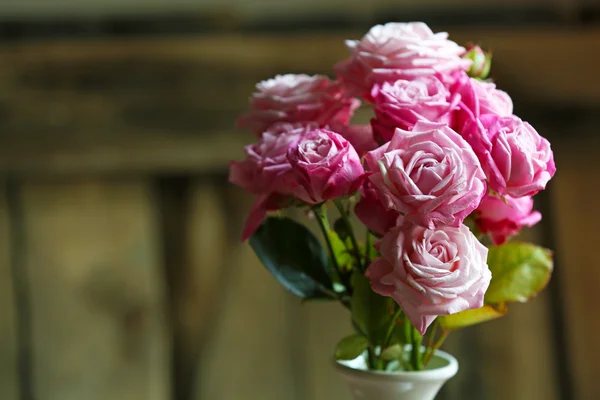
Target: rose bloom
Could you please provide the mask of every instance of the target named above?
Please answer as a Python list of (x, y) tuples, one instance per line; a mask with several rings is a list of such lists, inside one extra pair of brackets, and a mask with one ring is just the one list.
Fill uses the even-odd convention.
[(368, 268), (366, 275), (370, 280), (373, 291), (384, 296), (390, 296), (397, 302), (416, 329), (423, 334), (437, 316), (451, 314), (483, 306), (484, 296), (491, 279), (491, 273), (486, 263), (488, 249), (480, 243), (464, 224), (457, 228), (446, 226), (431, 230), (415, 225), (400, 225), (387, 233), (378, 244), (381, 257), (375, 260)]
[(501, 195), (509, 195), (515, 197), (531, 196), (544, 189), (547, 183), (552, 177), (556, 170), (550, 143), (538, 134), (536, 130), (529, 124), (514, 116), (506, 117), (500, 117), (489, 114), (482, 116), (476, 120), (467, 122), (463, 131), (463, 136), (470, 143), (481, 162), (482, 167), (488, 179), (488, 187)]
[(455, 113), (451, 126), (461, 134), (466, 121), (477, 119), (482, 115), (489, 114), (500, 116), (510, 116), (513, 112), (513, 105), (512, 100), (509, 95), (505, 92), (496, 88), (495, 84), (478, 80), (470, 77), (464, 72), (454, 74), (457, 78), (455, 82), (450, 89), (451, 93), (460, 98), (458, 109)]
[(259, 135), (276, 123), (284, 123), (301, 124), (314, 123), (319, 127), (334, 123), (348, 124), (356, 108), (361, 104), (359, 100), (346, 97), (344, 89), (340, 83), (332, 81), (325, 76), (318, 75), (312, 76), (301, 74), (280, 75), (257, 84), (257, 90), (250, 99), (250, 112), (239, 118), (237, 122), (238, 126), (248, 128)]
[(388, 82), (393, 82), (399, 79), (410, 80), (420, 77), (441, 74), (445, 75), (460, 70), (468, 70), (471, 64), (470, 60), (462, 59), (461, 55), (465, 53), (465, 49), (449, 39), (447, 33), (433, 33), (425, 23), (419, 22), (410, 23), (389, 23), (372, 27), (368, 33), (359, 41), (353, 40), (345, 41), (351, 53), (349, 58), (337, 64), (334, 68), (338, 77), (348, 89), (351, 95), (361, 96), (368, 100), (373, 85)]
[(334, 124), (327, 128), (339, 134), (349, 141), (359, 155), (361, 157), (369, 151), (376, 149), (379, 145), (375, 140), (373, 130), (371, 125), (351, 125)]
[(400, 214), (394, 210), (388, 210), (381, 201), (377, 192), (373, 184), (367, 178), (361, 188), (361, 198), (355, 207), (355, 213), (358, 219), (372, 232), (380, 236), (382, 236), (395, 226)]
[(508, 238), (517, 234), (523, 226), (530, 227), (538, 223), (542, 217), (538, 211), (532, 211), (533, 207), (533, 199), (529, 196), (518, 198), (514, 198), (510, 196), (505, 196), (505, 201), (495, 196), (487, 195), (482, 200), (475, 212), (477, 225), (481, 232), (489, 235), (495, 245), (500, 245), (506, 242)]
[(248, 239), (261, 224), (269, 210), (276, 210), (287, 195), (291, 195), (291, 185), (290, 180), (294, 180), (291, 166), (286, 158), (289, 145), (296, 142), (308, 131), (304, 128), (298, 129), (275, 134), (268, 131), (263, 133), (259, 141), (254, 144), (245, 146), (246, 159), (242, 161), (234, 161), (230, 163), (229, 174), (229, 181), (234, 184), (253, 194), (259, 196), (248, 218), (242, 234), (244, 241)]
[(307, 132), (301, 139), (288, 149), (287, 158), (295, 177), (294, 186), (289, 188), (300, 201), (310, 204), (316, 204), (326, 200), (336, 198), (353, 193), (360, 187), (364, 170), (357, 152), (347, 140), (337, 133), (324, 129), (318, 129)]
[(405, 215), (408, 221), (431, 229), (436, 226), (445, 225), (459, 227), (462, 222), (479, 204), (486, 190), (485, 177), (475, 153), (464, 139), (446, 125), (420, 121), (416, 124), (411, 132), (398, 129), (390, 142), (367, 154), (366, 161), (371, 173), (369, 178), (374, 185), (384, 205)]
[(371, 123), (376, 136), (382, 143), (391, 140), (396, 128), (410, 130), (419, 121), (426, 121), (444, 123), (450, 122), (450, 113), (456, 106), (460, 97), (454, 96), (455, 101), (451, 102), (449, 94), (441, 81), (433, 76), (418, 77), (412, 81), (400, 80), (391, 83), (385, 82), (381, 85), (377, 84), (373, 87), (371, 94), (373, 99), (375, 116)]
[(291, 167), (287, 159), (287, 152), (290, 144), (299, 140), (302, 135), (306, 133), (306, 129), (300, 128), (295, 130), (287, 131), (283, 133), (275, 134), (269, 131), (264, 132), (258, 142), (244, 147), (247, 158), (242, 161), (234, 161), (230, 163), (229, 176), (229, 181), (249, 192), (257, 195), (274, 192), (289, 192), (288, 187), (284, 184), (287, 175), (291, 174)]

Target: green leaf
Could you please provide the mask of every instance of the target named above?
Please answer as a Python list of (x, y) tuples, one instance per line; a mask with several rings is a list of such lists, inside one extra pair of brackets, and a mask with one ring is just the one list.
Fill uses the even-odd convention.
[(384, 341), (387, 330), (392, 321), (394, 309), (394, 300), (388, 297), (384, 297), (372, 291), (368, 278), (361, 273), (357, 271), (352, 275), (354, 290), (351, 302), (352, 317), (355, 327), (368, 338), (371, 344), (375, 345), (379, 345)]
[(441, 327), (445, 330), (453, 330), (485, 322), (505, 315), (508, 310), (505, 305), (502, 303), (495, 307), (489, 305), (485, 305), (480, 308), (470, 310), (466, 310), (458, 313), (438, 317)]
[(337, 345), (335, 351), (335, 358), (338, 360), (354, 360), (364, 352), (367, 348), (369, 344), (368, 339), (362, 335), (354, 334), (343, 338)]
[(543, 289), (549, 281), (553, 267), (552, 256), (550, 250), (528, 243), (513, 242), (498, 246), (490, 247), (487, 263), (492, 273), (492, 279), (485, 296), (485, 304), (495, 304), (505, 302), (525, 302)]
[(250, 245), (264, 265), (279, 282), (287, 289), (294, 294), (304, 298), (322, 298), (328, 296), (327, 292), (332, 292), (332, 283), (326, 254), (317, 238), (304, 226), (288, 218), (269, 217), (250, 239)]

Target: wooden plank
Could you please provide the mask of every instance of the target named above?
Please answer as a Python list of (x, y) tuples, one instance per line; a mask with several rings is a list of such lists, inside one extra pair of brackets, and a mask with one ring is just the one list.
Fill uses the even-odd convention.
[(166, 400), (168, 392), (168, 361), (164, 333), (163, 286), (157, 259), (157, 241), (154, 211), (148, 187), (144, 182), (131, 181), (119, 183), (83, 182), (59, 183), (29, 183), (24, 185), (21, 197), (24, 211), (27, 248), (27, 266), (31, 281), (36, 392), (48, 400), (113, 399)]
[[(596, 150), (599, 143), (593, 134), (588, 139), (571, 146), (563, 145), (557, 156), (558, 173), (553, 183), (553, 206), (557, 237), (556, 259), (561, 271), (562, 298), (565, 309), (565, 321), (567, 329), (567, 352), (571, 356), (570, 363), (575, 381), (574, 399), (591, 399), (600, 398), (600, 385), (595, 364), (600, 354), (600, 344), (597, 333), (600, 328), (600, 321), (596, 316), (597, 286), (600, 281), (600, 254), (594, 249), (598, 246), (596, 228), (600, 222), (596, 199), (600, 196), (600, 188), (597, 184), (600, 171)], [(596, 132), (597, 126), (589, 126), (587, 131), (591, 133)]]
[[(350, 31), (332, 33), (266, 35), (210, 35), (193, 37), (114, 40), (64, 41), (0, 45), (0, 116), (0, 170), (33, 174), (113, 173), (118, 170), (138, 172), (224, 169), (228, 160), (241, 155), (241, 145), (255, 140), (251, 134), (233, 130), (233, 121), (246, 107), (246, 100), (256, 81), (283, 72), (330, 73), (332, 64), (348, 56), (342, 39), (360, 37), (365, 32)], [(474, 40), (494, 50), (494, 75), (501, 86), (513, 95), (518, 110), (545, 107), (583, 107), (588, 109), (600, 106), (600, 86), (588, 84), (595, 80), (600, 53), (592, 51), (600, 42), (600, 30), (467, 28), (452, 29), (452, 38), (461, 43)], [(578, 65), (577, 74), (564, 74), (573, 65)], [(36, 109), (36, 118), (31, 118), (31, 108)]]
[(10, 270), (11, 252), (11, 244), (9, 226), (9, 214), (4, 183), (0, 180), (0, 308), (0, 398), (10, 400), (18, 400), (17, 351), (16, 317), (13, 296), (12, 278)]
[(294, 399), (293, 368), (291, 358), (291, 348), (294, 344), (289, 342), (288, 320), (293, 317), (287, 313), (288, 295), (262, 266), (248, 246), (237, 246), (231, 249), (232, 257), (231, 262), (236, 271), (220, 290), (227, 290), (219, 319), (216, 323), (214, 334), (204, 353), (201, 369), (204, 373), (199, 384), (199, 399), (228, 399), (267, 400)]
[[(293, 331), (294, 321), (298, 316), (294, 304), (297, 300), (285, 291), (267, 271), (256, 257), (249, 245), (240, 243), (241, 226), (249, 210), (253, 199), (237, 188), (232, 188), (228, 193), (226, 203), (228, 212), (233, 216), (229, 223), (231, 227), (227, 253), (218, 267), (227, 270), (225, 277), (220, 277), (218, 286), (207, 292), (219, 297), (203, 307), (216, 308), (218, 320), (212, 322), (208, 339), (203, 348), (197, 394), (198, 399), (289, 400), (305, 400), (297, 396), (296, 371), (298, 343), (291, 339), (296, 335)], [(199, 227), (194, 237), (199, 238), (210, 234), (208, 229)], [(209, 211), (196, 210), (196, 218), (200, 219)], [(202, 267), (208, 270), (205, 274), (212, 274), (209, 269), (214, 268), (203, 263)]]
[[(159, 12), (166, 13), (186, 12), (191, 13), (204, 13), (217, 10), (228, 11), (229, 16), (247, 19), (261, 19), (267, 16), (276, 16), (309, 15), (317, 13), (332, 12), (343, 15), (354, 15), (361, 11), (369, 15), (388, 10), (394, 5), (399, 6), (391, 0), (373, 0), (367, 5), (356, 0), (333, 0), (326, 2), (315, 0), (290, 0), (284, 3), (275, 3), (269, 0), (255, 0), (250, 3), (244, 0), (228, 0), (225, 6), (217, 0), (204, 0), (200, 2), (193, 0), (147, 0), (143, 2), (136, 0), (106, 0), (100, 4), (94, 0), (82, 0), (75, 2), (68, 0), (55, 0), (52, 8), (43, 0), (5, 0), (0, 7), (0, 16), (53, 16), (74, 15), (79, 17), (83, 16), (126, 15), (152, 15)], [(443, 0), (404, 0), (401, 5), (402, 9), (410, 9), (416, 6), (425, 7), (442, 7), (448, 4)], [(493, 0), (454, 0), (451, 4), (455, 7), (471, 7), (488, 8), (494, 4)], [(545, 0), (505, 0), (502, 6), (508, 5), (518, 9), (521, 5), (544, 4)]]
[(223, 206), (223, 187), (226, 182), (204, 179), (193, 182), (188, 178), (165, 178), (160, 181), (160, 189), (165, 276), (168, 288), (167, 305), (169, 313), (173, 368), (171, 372), (172, 382), (172, 398), (180, 400), (194, 400), (195, 385), (199, 373), (198, 368), (199, 359), (218, 314), (222, 280), (229, 269), (227, 263), (228, 247), (227, 232), (228, 225)]

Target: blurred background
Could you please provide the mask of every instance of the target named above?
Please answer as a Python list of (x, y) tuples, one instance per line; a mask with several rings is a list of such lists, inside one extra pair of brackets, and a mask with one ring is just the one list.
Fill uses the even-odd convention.
[(241, 226), (253, 199), (227, 183), (227, 161), (242, 156), (242, 145), (254, 141), (252, 134), (234, 129), (234, 118), (243, 110), (256, 82), (282, 72), (330, 73), (333, 63), (346, 57), (343, 39), (360, 37), (376, 22), (423, 20), (461, 44), (472, 41), (494, 51), (492, 76), (515, 99), (515, 112), (551, 140), (559, 172), (546, 191), (535, 198), (545, 218), (527, 237), (555, 250), (556, 270), (549, 288), (529, 304), (513, 306), (505, 318), (452, 334), (446, 346), (461, 362), (460, 374), (445, 386), (440, 400), (600, 400), (598, 295), (600, 288), (600, 253), (598, 249), (600, 178), (600, 79), (600, 3), (591, 0), (103, 0), (1, 0), (0, 5), (0, 400), (342, 400), (350, 397), (329, 363), (334, 344), (351, 330), (347, 313), (336, 304), (303, 304), (274, 283), (247, 245), (239, 244)]

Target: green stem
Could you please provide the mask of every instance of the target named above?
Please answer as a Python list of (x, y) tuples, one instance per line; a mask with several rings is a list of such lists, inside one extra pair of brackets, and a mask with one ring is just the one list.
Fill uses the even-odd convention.
[(402, 314), (402, 309), (398, 308), (393, 317), (390, 325), (388, 328), (383, 344), (383, 349), (385, 349), (389, 346), (390, 342), (391, 336), (396, 325), (396, 321), (399, 319)]
[[(339, 278), (347, 293), (350, 295), (352, 294), (351, 286), (346, 275), (341, 269), (333, 248), (329, 235), (331, 229), (325, 207), (325, 202), (320, 205), (313, 207), (313, 211), (315, 214), (319, 226), (324, 238), (335, 270)], [(349, 309), (349, 305), (345, 304), (342, 298), (338, 297), (339, 300)]]
[(423, 361), (421, 355), (421, 351), (422, 337), (416, 329), (416, 328), (412, 327), (411, 332), (411, 340), (412, 344), (411, 355), (411, 365), (413, 370), (418, 371), (423, 370)]
[(368, 361), (368, 369), (371, 370), (376, 370), (377, 368), (377, 363), (375, 353), (372, 347), (370, 345), (367, 350), (368, 354), (367, 363)]
[(335, 269), (338, 274), (340, 273), (340, 268), (331, 243), (329, 236), (329, 231), (331, 230), (327, 216), (327, 213), (323, 202), (322, 204), (313, 208), (313, 211), (317, 217), (317, 221), (325, 240)]
[(365, 270), (363, 267), (360, 252), (360, 248), (356, 239), (352, 225), (349, 219), (348, 215), (344, 209), (343, 205), (339, 199), (335, 199), (334, 202), (337, 208), (344, 223), (349, 234), (359, 270), (363, 272)]

